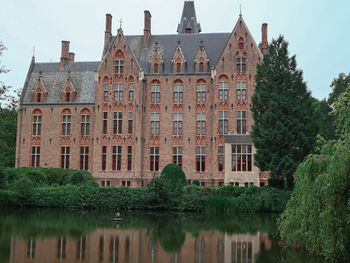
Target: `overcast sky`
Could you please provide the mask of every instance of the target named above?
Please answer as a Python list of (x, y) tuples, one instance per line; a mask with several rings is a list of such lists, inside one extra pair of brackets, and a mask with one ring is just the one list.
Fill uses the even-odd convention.
[[(103, 45), (105, 25), (105, 14), (109, 13), (113, 15), (112, 31), (115, 36), (121, 17), (123, 30), (125, 35), (138, 35), (143, 34), (143, 10), (149, 10), (152, 15), (152, 34), (175, 34), (183, 9), (183, 0), (96, 0), (1, 0), (0, 15), (0, 39), (8, 49), (1, 59), (1, 63), (12, 69), (10, 73), (0, 75), (1, 80), (17, 89), (23, 86), (35, 45), (36, 62), (59, 62), (61, 39), (70, 41), (70, 50), (76, 54), (76, 61), (98, 61), (101, 57)], [(291, 1), (281, 0), (195, 0), (197, 18), (201, 24), (203, 33), (220, 32), (231, 32), (239, 16), (240, 2), (242, 3), (242, 11), (243, 17), (257, 43), (261, 42), (261, 23), (268, 23), (268, 39), (277, 38), (281, 33), (289, 43), (290, 55), (296, 54), (298, 67), (304, 71), (304, 80), (314, 96), (320, 99), (327, 97), (331, 91), (330, 84), (335, 77), (341, 72), (350, 73), (350, 0), (295, 0)]]

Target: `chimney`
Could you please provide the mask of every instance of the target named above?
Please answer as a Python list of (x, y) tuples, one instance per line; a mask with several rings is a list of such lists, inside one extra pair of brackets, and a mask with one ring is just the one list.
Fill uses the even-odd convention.
[(104, 47), (102, 57), (104, 56), (107, 51), (108, 44), (112, 36), (111, 32), (112, 26), (112, 15), (110, 14), (106, 14), (106, 27), (105, 32)]
[(66, 64), (68, 64), (69, 60), (70, 60), (69, 51), (69, 46), (70, 42), (68, 41), (61, 41), (62, 48), (61, 49), (60, 67), (60, 69), (63, 69)]
[(151, 15), (149, 11), (145, 10), (144, 13), (144, 47), (147, 48), (149, 47), (149, 42), (151, 34)]
[(71, 52), (69, 52), (69, 60), (70, 62), (74, 62), (75, 58), (75, 53)]
[(260, 49), (263, 55), (267, 54), (268, 49), (267, 32), (268, 25), (267, 23), (263, 23), (262, 26), (261, 31), (262, 29), (262, 41), (259, 46)]

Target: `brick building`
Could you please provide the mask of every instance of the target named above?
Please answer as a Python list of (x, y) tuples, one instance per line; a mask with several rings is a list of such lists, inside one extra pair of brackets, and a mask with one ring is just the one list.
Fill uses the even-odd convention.
[(223, 183), (244, 186), (266, 184), (266, 175), (254, 166), (254, 148), (249, 134), (253, 120), (250, 111), (251, 96), (254, 92), (254, 81), (256, 74), (256, 66), (267, 51), (267, 24), (262, 24), (262, 40), (258, 47), (240, 14), (232, 33), (201, 33), (201, 27), (197, 20), (193, 1), (185, 1), (177, 35), (151, 35), (151, 15), (149, 11), (144, 11), (144, 26), (143, 35), (131, 36), (125, 35), (121, 27), (112, 35), (112, 15), (106, 14), (105, 40), (101, 60), (96, 62), (75, 62), (75, 54), (69, 51), (69, 41), (63, 41), (60, 63), (36, 63), (33, 56), (21, 97), (18, 121), (16, 166), (29, 166), (56, 167), (90, 170), (102, 186), (143, 186), (167, 164), (173, 162), (182, 166), (188, 180), (198, 179), (203, 185), (216, 186)]

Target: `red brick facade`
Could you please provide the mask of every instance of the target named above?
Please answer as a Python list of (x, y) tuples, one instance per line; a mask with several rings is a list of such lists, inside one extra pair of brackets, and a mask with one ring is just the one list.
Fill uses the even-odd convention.
[[(106, 23), (105, 42), (102, 59), (96, 66), (86, 70), (74, 60), (74, 53), (69, 53), (69, 42), (63, 40), (61, 61), (54, 70), (48, 70), (49, 66), (32, 61), (21, 99), (18, 122), (17, 151), (17, 166), (31, 166), (38, 161), (32, 155), (39, 155), (39, 165), (43, 167), (64, 167), (69, 158), (69, 168), (77, 169), (86, 168), (104, 185), (124, 186), (143, 186), (167, 164), (176, 161), (181, 164), (188, 180), (198, 179), (202, 184), (213, 186), (232, 182), (225, 179), (226, 163), (230, 158), (223, 158), (219, 162), (220, 151), (225, 148), (225, 134), (249, 134), (250, 127), (253, 122), (250, 110), (251, 97), (254, 92), (254, 81), (256, 74), (256, 65), (262, 60), (262, 52), (266, 52), (267, 36), (263, 36), (263, 40), (258, 48), (241, 15), (231, 34), (218, 34), (221, 40), (210, 34), (195, 33), (170, 36), (151, 36), (151, 14), (145, 11), (145, 22), (144, 35), (135, 37), (124, 36), (123, 30), (119, 28), (115, 37), (111, 35), (111, 15), (107, 14)], [(86, 95), (84, 82), (88, 78), (93, 88), (89, 91), (93, 95)], [(259, 173), (255, 173), (254, 184), (259, 185)], [(194, 38), (198, 43), (189, 47), (186, 43), (193, 42)], [(220, 42), (219, 47), (213, 52), (215, 42)], [(263, 25), (263, 34), (267, 34), (267, 27)], [(38, 116), (40, 116), (40, 132), (38, 132)], [(58, 102), (53, 97), (53, 93), (58, 94)], [(35, 146), (40, 147), (40, 154), (36, 152)], [(167, 49), (171, 49), (172, 55), (167, 55)], [(43, 93), (39, 102), (38, 93)], [(175, 49), (169, 48), (168, 41)]]

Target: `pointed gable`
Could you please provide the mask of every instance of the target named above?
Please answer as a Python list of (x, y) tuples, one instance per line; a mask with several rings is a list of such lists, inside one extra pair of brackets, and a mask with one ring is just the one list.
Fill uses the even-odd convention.
[(153, 73), (162, 73), (163, 71), (163, 63), (164, 63), (160, 49), (158, 40), (154, 43), (154, 47), (150, 56), (149, 62), (150, 64), (150, 72)]
[(186, 59), (182, 50), (181, 46), (181, 42), (179, 39), (177, 42), (177, 46), (172, 60), (173, 66), (173, 71), (174, 73), (178, 73), (185, 72), (186, 68)]
[(209, 70), (209, 59), (205, 49), (204, 42), (202, 41), (201, 40), (200, 45), (197, 54), (194, 60), (195, 64), (195, 71), (198, 72), (208, 72)]
[(75, 93), (76, 95), (76, 90), (73, 84), (71, 77), (70, 71), (68, 71), (67, 74), (67, 78), (65, 83), (62, 89), (62, 102), (70, 102), (74, 101)]
[(39, 76), (38, 77), (35, 85), (33, 89), (33, 101), (35, 102), (39, 102), (39, 103), (44, 101), (47, 93), (44, 83), (42, 79), (42, 72), (39, 72)]
[(201, 31), (201, 27), (199, 23), (197, 21), (194, 3), (194, 1), (185, 1), (182, 15), (180, 23), (178, 26), (177, 32), (180, 34), (187, 34), (200, 33)]

